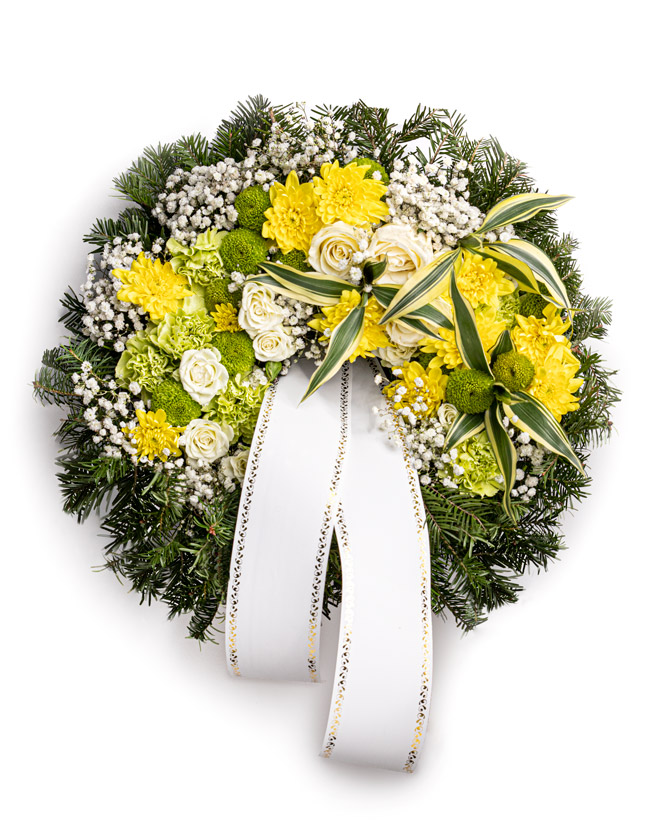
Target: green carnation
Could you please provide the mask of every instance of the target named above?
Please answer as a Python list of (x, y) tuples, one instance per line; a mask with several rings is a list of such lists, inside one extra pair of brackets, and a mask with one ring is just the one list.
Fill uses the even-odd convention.
[(533, 316), (537, 317), (542, 317), (544, 308), (548, 305), (548, 301), (538, 294), (532, 293), (526, 293), (521, 299), (519, 313), (526, 317)]
[(167, 421), (172, 425), (184, 427), (191, 421), (201, 416), (202, 411), (201, 407), (184, 389), (180, 383), (174, 380), (164, 380), (155, 390), (152, 396), (151, 407), (154, 412), (161, 409), (165, 412)]
[(265, 218), (264, 213), (271, 205), (269, 193), (263, 189), (261, 185), (255, 185), (247, 188), (237, 195), (234, 205), (238, 215), (238, 224), (243, 228), (259, 233), (261, 232)]
[(511, 391), (516, 391), (525, 389), (531, 382), (533, 378), (535, 370), (533, 363), (525, 356), (514, 350), (512, 350), (499, 354), (495, 360), (492, 367), (494, 375), (496, 381), (501, 383)]
[(494, 379), (489, 374), (473, 369), (457, 369), (450, 374), (446, 388), (446, 401), (452, 404), (461, 412), (471, 414), (481, 413), (490, 407), (494, 399), (493, 387)]
[(235, 378), (238, 373), (244, 375), (251, 371), (255, 364), (255, 355), (252, 340), (246, 332), (217, 332), (212, 339), (211, 345), (219, 350), (221, 363), (226, 367), (230, 378)]
[(185, 351), (192, 349), (202, 349), (211, 342), (212, 334), (215, 328), (215, 324), (211, 317), (204, 311), (198, 311), (192, 314), (188, 314), (179, 309), (176, 313), (167, 313), (152, 332), (151, 337), (153, 344), (176, 359), (180, 358)]
[(499, 306), (496, 315), (496, 319), (504, 324), (505, 328), (510, 329), (515, 325), (515, 314), (520, 313), (520, 302), (519, 293), (516, 291), (510, 294), (504, 295), (499, 298)]
[(220, 245), (227, 233), (226, 231), (209, 230), (199, 235), (191, 248), (172, 238), (168, 240), (166, 247), (171, 256), (171, 265), (177, 273), (186, 276), (190, 283), (197, 283), (204, 286), (223, 273), (223, 263), (220, 253)]
[(244, 228), (240, 228), (227, 234), (223, 239), (219, 250), (226, 272), (240, 272), (247, 275), (256, 273), (259, 265), (266, 258), (268, 247), (266, 241), (257, 233)]
[(240, 436), (246, 443), (250, 445), (263, 399), (270, 383), (253, 386), (248, 380), (240, 381), (231, 376), (225, 390), (213, 399), (206, 409), (206, 415), (209, 419), (230, 425), (233, 429), (235, 434)]
[(274, 259), (280, 262), (285, 266), (289, 266), (303, 272), (307, 272), (312, 270), (307, 260), (307, 255), (302, 251), (297, 249), (293, 249), (289, 252), (285, 253), (280, 250), (278, 254)]
[(205, 289), (205, 301), (206, 307), (210, 312), (214, 311), (217, 305), (225, 303), (230, 303), (237, 309), (241, 296), (241, 292), (235, 292), (231, 293), (228, 289), (229, 281), (228, 277), (223, 277), (214, 280), (207, 285)]
[[(491, 497), (501, 489), (502, 479), (487, 433), (484, 431), (460, 443), (456, 448), (457, 454), (454, 462), (446, 465), (438, 474), (441, 478), (451, 479), (462, 490), (478, 496)], [(459, 472), (460, 467), (463, 472)]]
[(376, 161), (366, 157), (353, 159), (359, 166), (369, 166), (370, 169), (365, 172), (365, 178), (373, 178), (374, 172), (379, 171), (381, 179), (385, 185), (389, 184), (389, 177), (384, 167)]
[(116, 378), (122, 386), (128, 387), (130, 383), (135, 382), (148, 392), (152, 392), (167, 376), (172, 371), (169, 356), (157, 349), (150, 341), (148, 332), (144, 330), (128, 339), (115, 371)]

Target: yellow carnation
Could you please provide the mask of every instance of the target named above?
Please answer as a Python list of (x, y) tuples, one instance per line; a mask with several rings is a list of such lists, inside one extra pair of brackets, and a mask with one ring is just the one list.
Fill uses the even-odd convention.
[(152, 321), (160, 321), (168, 312), (175, 313), (182, 305), (182, 299), (193, 296), (194, 292), (189, 289), (186, 278), (176, 273), (169, 262), (163, 263), (159, 260), (150, 260), (142, 251), (129, 270), (115, 269), (111, 273), (124, 284), (117, 294), (119, 300), (132, 303), (143, 308)]
[[(384, 313), (384, 309), (374, 297), (370, 297), (365, 311), (363, 332), (359, 344), (347, 360), (353, 362), (358, 357), (367, 357), (379, 348), (391, 346), (384, 327), (378, 324)], [(361, 301), (361, 294), (355, 290), (343, 291), (339, 303), (321, 309), (322, 315), (315, 318), (309, 325), (324, 335), (324, 340), (328, 339), (333, 331)]]
[(211, 312), (211, 316), (216, 325), (215, 331), (224, 332), (237, 332), (241, 331), (236, 311), (232, 304), (228, 303), (221, 303), (216, 305), (215, 309)]
[(124, 428), (124, 432), (131, 437), (133, 443), (136, 447), (138, 458), (147, 457), (150, 461), (156, 457), (165, 462), (169, 456), (179, 456), (181, 452), (178, 443), (180, 435), (184, 429), (167, 423), (165, 411), (159, 408), (156, 412), (137, 410), (136, 414), (139, 424), (133, 429)]
[(399, 378), (386, 386), (382, 391), (397, 412), (407, 419), (411, 415), (421, 419), (434, 413), (445, 397), (445, 391), (448, 380), (448, 376), (442, 373), (441, 369), (430, 364), (425, 370), (419, 362), (406, 362), (402, 367), (394, 368), (395, 375), (399, 373)]
[(275, 183), (270, 188), (271, 207), (265, 211), (266, 220), (263, 225), (262, 235), (269, 239), (274, 239), (281, 250), (285, 254), (293, 250), (308, 251), (312, 237), (321, 226), (321, 222), (317, 214), (313, 183), (300, 184), (297, 172), (291, 171), (287, 177), (285, 184)]
[(337, 161), (322, 165), (320, 172), (322, 176), (314, 178), (314, 191), (317, 198), (316, 212), (326, 226), (338, 220), (343, 221), (350, 225), (358, 227), (367, 227), (380, 221), (389, 214), (388, 206), (380, 200), (387, 190), (385, 183), (370, 178), (364, 179), (367, 167), (353, 162), (342, 169)]

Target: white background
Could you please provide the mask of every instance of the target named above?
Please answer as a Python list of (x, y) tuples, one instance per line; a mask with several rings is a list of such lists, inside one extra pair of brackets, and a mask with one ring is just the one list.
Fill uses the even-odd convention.
[[(301, 3), (115, 3), (23, 3), (4, 14), (2, 168), (0, 199), (2, 210), (3, 509), (2, 598), (2, 810), (6, 829), (246, 828), (271, 823), (290, 828), (440, 827), (475, 829), (661, 829), (663, 767), (662, 486), (662, 381), (654, 359), (662, 347), (663, 223), (662, 17), (655, 2), (461, 3), (457, 4)], [(413, 776), (338, 766), (318, 757), (331, 687), (264, 684), (229, 678), (220, 648), (185, 640), (185, 621), (167, 622), (164, 607), (143, 607), (108, 573), (95, 573), (103, 547), (94, 520), (81, 527), (60, 512), (51, 434), (59, 415), (32, 402), (29, 382), (43, 348), (58, 342), (58, 299), (67, 285), (81, 285), (86, 250), (78, 240), (97, 216), (112, 215), (121, 207), (110, 195), (110, 182), (146, 145), (200, 130), (210, 134), (238, 99), (259, 91), (276, 101), (347, 102), (360, 97), (404, 116), (420, 102), (465, 110), (472, 136), (496, 134), (511, 153), (527, 160), (542, 189), (577, 195), (560, 213), (561, 226), (582, 240), (579, 256), (589, 292), (615, 297), (615, 323), (604, 349), (624, 391), (613, 442), (593, 455), (594, 494), (566, 524), (569, 551), (547, 574), (528, 576), (520, 604), (494, 613), (487, 625), (463, 639), (450, 623), (436, 622), (435, 680), (429, 737), (417, 773)], [(324, 640), (330, 679), (336, 631), (326, 624)]]

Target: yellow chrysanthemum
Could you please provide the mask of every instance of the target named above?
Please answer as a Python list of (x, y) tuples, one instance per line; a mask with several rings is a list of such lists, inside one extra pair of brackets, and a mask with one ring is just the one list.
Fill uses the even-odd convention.
[(575, 377), (580, 364), (563, 344), (553, 346), (547, 356), (535, 366), (534, 378), (526, 391), (542, 402), (559, 422), (565, 413), (576, 410), (579, 406), (578, 400), (574, 394), (583, 384), (583, 378)]
[(160, 321), (168, 312), (175, 313), (182, 305), (182, 300), (193, 295), (186, 278), (176, 273), (169, 262), (163, 263), (159, 260), (151, 260), (142, 252), (132, 264), (130, 270), (114, 269), (112, 274), (124, 284), (117, 294), (119, 300), (141, 306), (153, 321)]
[(317, 214), (313, 183), (299, 184), (298, 174), (292, 170), (287, 177), (285, 184), (275, 183), (270, 188), (271, 207), (265, 211), (266, 220), (263, 225), (262, 235), (269, 239), (274, 239), (284, 255), (293, 250), (308, 251), (312, 237), (322, 224)]
[[(385, 331), (385, 327), (378, 324), (385, 310), (374, 297), (370, 297), (365, 311), (363, 332), (359, 344), (347, 360), (353, 362), (358, 357), (367, 357), (378, 348), (390, 346), (390, 341)], [(324, 335), (324, 339), (328, 339), (333, 331), (361, 301), (361, 295), (356, 289), (342, 292), (339, 303), (328, 307), (321, 307), (322, 316), (315, 318), (309, 325)]]
[(353, 162), (342, 169), (337, 161), (322, 165), (320, 172), (322, 176), (314, 178), (314, 191), (317, 198), (317, 214), (326, 226), (340, 219), (352, 226), (367, 227), (382, 220), (389, 212), (387, 205), (381, 199), (387, 189), (385, 184), (372, 178), (364, 179), (367, 167)]
[(210, 313), (216, 325), (215, 331), (224, 332), (237, 332), (241, 331), (236, 311), (234, 307), (230, 302), (222, 303), (216, 305), (214, 310)]
[(145, 456), (151, 461), (156, 457), (165, 462), (169, 456), (179, 456), (181, 452), (178, 443), (179, 437), (184, 428), (171, 425), (167, 422), (164, 410), (158, 408), (157, 412), (137, 410), (136, 415), (140, 424), (132, 430), (124, 427), (124, 432), (130, 436), (136, 447), (138, 459)]
[[(515, 289), (514, 285), (499, 268), (495, 261), (476, 254), (465, 253), (461, 269), (456, 276), (456, 281), (459, 291), (469, 302), (474, 309), (481, 304), (497, 306), (499, 302), (499, 297), (512, 293)], [(445, 284), (449, 286), (449, 279)]]
[(570, 326), (570, 322), (562, 320), (559, 310), (551, 303), (543, 310), (542, 317), (515, 315), (515, 323), (511, 335), (516, 350), (527, 357), (536, 366), (544, 361), (554, 346), (561, 344), (566, 347), (570, 363), (576, 363), (577, 359), (572, 354), (569, 349), (569, 340), (564, 334)]
[[(450, 329), (440, 329), (439, 334), (444, 340), (425, 338), (419, 344), (422, 351), (426, 353), (435, 355), (428, 366), (437, 367), (446, 366), (449, 370), (463, 366), (463, 362), (456, 344), (454, 331)], [(479, 306), (475, 311), (476, 322), (483, 346), (486, 352), (490, 350), (505, 327), (503, 322), (498, 319), (496, 309), (491, 306)]]
[(442, 373), (441, 369), (430, 365), (425, 370), (419, 362), (406, 362), (402, 367), (394, 368), (393, 372), (401, 374), (398, 380), (392, 382), (385, 387), (383, 392), (392, 405), (396, 412), (407, 418), (411, 415), (421, 419), (432, 414), (444, 400), (448, 376)]

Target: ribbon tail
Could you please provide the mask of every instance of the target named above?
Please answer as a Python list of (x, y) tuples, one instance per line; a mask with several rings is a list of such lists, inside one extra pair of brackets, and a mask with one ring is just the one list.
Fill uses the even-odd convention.
[(337, 668), (329, 720), (322, 755), (343, 761), (413, 772), (423, 741), (428, 717), (431, 683), (431, 628), (429, 540), (418, 478), (411, 465), (398, 422), (390, 442), (380, 430), (372, 409), (385, 403), (373, 380), (373, 373), (367, 361), (357, 361), (353, 366), (348, 452), (340, 487), (335, 526), (340, 547), (343, 573), (343, 594)]

